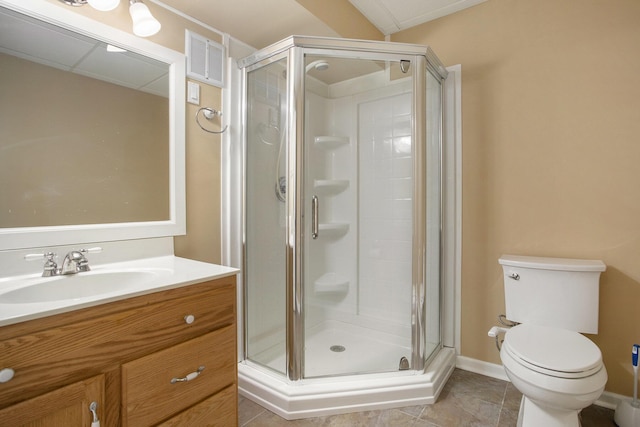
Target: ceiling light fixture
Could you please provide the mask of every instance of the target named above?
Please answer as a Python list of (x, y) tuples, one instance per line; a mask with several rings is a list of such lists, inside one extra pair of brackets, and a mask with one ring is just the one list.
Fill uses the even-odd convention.
[[(133, 23), (133, 33), (138, 36), (143, 37), (148, 37), (157, 34), (161, 28), (160, 22), (153, 17), (148, 7), (139, 0), (129, 0), (130, 5), (129, 10)], [(74, 7), (82, 6), (88, 4), (98, 11), (109, 11), (114, 9), (120, 4), (120, 0), (58, 0), (61, 2)]]
[(77, 7), (78, 6), (82, 6), (88, 4), (97, 10), (102, 11), (109, 11), (115, 9), (119, 4), (121, 0), (59, 0), (68, 5)]
[(160, 22), (153, 17), (148, 7), (139, 0), (130, 0), (130, 5), (129, 10), (133, 23), (133, 33), (138, 36), (143, 37), (148, 37), (158, 33), (161, 28)]

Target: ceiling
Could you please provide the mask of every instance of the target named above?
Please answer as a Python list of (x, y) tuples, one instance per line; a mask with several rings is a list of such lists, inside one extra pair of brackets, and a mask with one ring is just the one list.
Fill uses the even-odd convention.
[[(295, 0), (148, 0), (155, 3), (165, 4), (186, 14), (255, 48), (259, 49), (292, 35), (300, 35), (334, 37), (341, 37), (338, 33)], [(487, 0), (348, 0), (355, 7), (384, 34), (387, 35), (470, 7)]]
[(292, 35), (302, 35), (332, 37), (341, 37), (326, 24), (312, 14), (295, 0), (149, 0), (152, 2), (167, 5), (188, 15), (257, 49), (263, 48)]
[(362, 14), (380, 30), (383, 34), (388, 35), (450, 14), (475, 5), (487, 0), (349, 0)]

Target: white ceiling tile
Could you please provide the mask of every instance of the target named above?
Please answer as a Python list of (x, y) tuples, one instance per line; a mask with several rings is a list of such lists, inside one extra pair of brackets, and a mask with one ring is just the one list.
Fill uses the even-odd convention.
[(168, 88), (170, 87), (169, 74), (167, 73), (158, 79), (153, 81), (146, 85), (140, 88), (140, 90), (160, 96), (167, 98), (169, 97)]
[(377, 0), (349, 0), (360, 12), (382, 32), (385, 34), (390, 34), (398, 31), (400, 28), (387, 7)]
[(395, 18), (404, 21), (417, 15), (423, 15), (460, 0), (404, 0), (400, 1), (388, 0), (380, 0), (384, 5)]
[(124, 86), (138, 89), (168, 73), (168, 66), (166, 64), (128, 52), (107, 52), (104, 43), (89, 54), (73, 71), (83, 75), (100, 79)]
[(349, 0), (360, 12), (385, 34), (391, 34), (400, 30), (406, 29), (447, 15), (475, 5), (487, 0)]

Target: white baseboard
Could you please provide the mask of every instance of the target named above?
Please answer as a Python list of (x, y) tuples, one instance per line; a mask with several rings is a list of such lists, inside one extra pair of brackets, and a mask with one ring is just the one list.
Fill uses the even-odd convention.
[[(460, 369), (502, 380), (509, 381), (502, 365), (487, 362), (459, 355), (456, 358), (456, 367)], [(620, 401), (632, 398), (607, 391), (604, 391), (600, 397), (595, 403), (595, 405), (615, 410)]]
[(624, 400), (630, 400), (633, 398), (622, 395), (610, 392), (604, 391), (600, 397), (595, 403), (596, 405), (607, 408), (615, 410), (619, 403)]
[(460, 369), (476, 373), (490, 377), (506, 381), (509, 381), (502, 365), (487, 362), (463, 356), (458, 355), (456, 359), (456, 367)]

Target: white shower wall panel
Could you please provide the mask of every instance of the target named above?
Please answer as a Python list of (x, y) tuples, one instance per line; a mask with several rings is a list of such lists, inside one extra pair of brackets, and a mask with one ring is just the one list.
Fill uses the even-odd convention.
[[(327, 167), (327, 159), (323, 152), (314, 145), (314, 136), (323, 134), (327, 118), (323, 98), (308, 91), (305, 98), (305, 114), (307, 115), (305, 131), (305, 155), (306, 159), (305, 166), (305, 210), (309, 209), (311, 198), (317, 193), (313, 184), (314, 180), (325, 176), (325, 171)], [(318, 242), (307, 238), (305, 242), (305, 273), (306, 279), (304, 283), (305, 299), (311, 298), (314, 293), (314, 282), (326, 272), (327, 260), (327, 252), (319, 247)], [(305, 224), (305, 232), (306, 236), (311, 236), (311, 221), (307, 220)], [(304, 313), (307, 324), (312, 321), (313, 315), (310, 311)]]
[[(349, 228), (344, 235), (332, 235), (321, 231), (318, 239), (307, 239), (307, 280), (305, 284), (305, 297), (306, 303), (305, 326), (307, 330), (315, 327), (328, 319), (345, 318), (352, 319), (357, 313), (357, 192), (357, 174), (355, 138), (355, 116), (352, 103), (341, 99), (329, 99), (319, 94), (307, 92), (305, 105), (307, 118), (305, 132), (307, 156), (307, 166), (305, 190), (309, 204), (312, 196), (317, 195), (319, 199), (319, 224), (347, 224)], [(349, 284), (344, 291), (322, 293), (315, 285), (316, 280), (327, 274), (338, 277)], [(339, 180), (348, 182), (346, 189), (336, 192), (324, 192), (314, 187), (315, 180)], [(320, 145), (314, 142), (317, 136), (349, 137), (349, 143), (341, 146), (331, 147)], [(307, 220), (307, 232), (311, 235), (311, 223)]]
[(361, 229), (359, 244), (361, 250), (359, 277), (359, 312), (365, 316), (390, 321), (400, 325), (409, 325), (411, 306), (412, 255), (413, 165), (410, 116), (412, 99), (410, 93), (375, 98), (375, 94), (371, 92), (371, 98), (360, 100), (358, 112), (358, 136), (360, 180), (360, 199), (359, 220)]
[(349, 280), (349, 286), (347, 295), (315, 295), (307, 284), (307, 297), (313, 295), (306, 317), (308, 329), (328, 318), (367, 327), (379, 327), (388, 332), (408, 337), (410, 329), (412, 262), (413, 156), (411, 137), (411, 83), (407, 80), (387, 83), (385, 87), (355, 95), (329, 91), (335, 98), (307, 93), (307, 106), (314, 114), (313, 120), (307, 120), (307, 142), (315, 135), (349, 136), (351, 143), (347, 146), (328, 151), (311, 146), (313, 175), (348, 180), (350, 185), (343, 193), (323, 199), (319, 222), (346, 222), (351, 225), (348, 234), (325, 245), (323, 253), (316, 256), (326, 264), (311, 262), (315, 277), (327, 271), (339, 272)]

